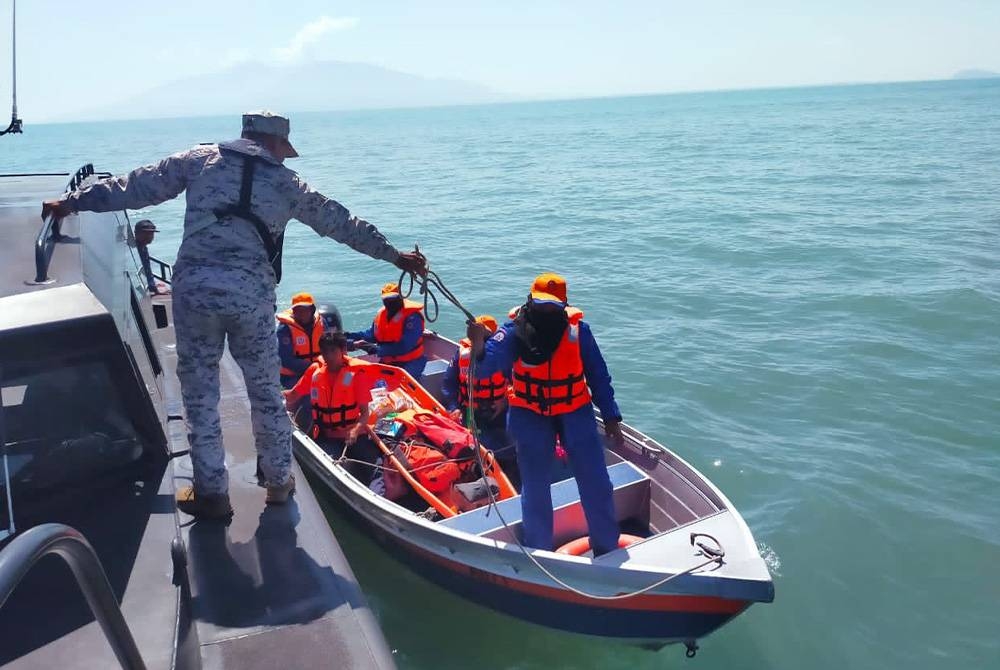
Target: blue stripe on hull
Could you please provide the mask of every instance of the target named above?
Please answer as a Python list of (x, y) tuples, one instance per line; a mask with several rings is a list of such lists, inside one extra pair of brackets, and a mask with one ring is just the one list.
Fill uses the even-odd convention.
[[(616, 609), (590, 606), (553, 600), (509, 589), (497, 584), (478, 580), (453, 571), (411, 550), (408, 557), (419, 561), (419, 568), (411, 562), (406, 563), (421, 575), (457, 594), (474, 602), (530, 622), (566, 631), (601, 636), (653, 640), (695, 640), (712, 632), (730, 620), (734, 615)], [(406, 543), (393, 541), (395, 545), (409, 549)]]
[(382, 546), (407, 550), (405, 556), (398, 551), (386, 552), (394, 559), (416, 574), (473, 602), (529, 622), (565, 631), (600, 636), (648, 640), (679, 641), (699, 639), (719, 628), (736, 615), (613, 609), (562, 602), (513, 590), (457, 573), (415, 551), (411, 545), (375, 526), (337, 494), (327, 497), (335, 500), (339, 508), (347, 512), (351, 521)]

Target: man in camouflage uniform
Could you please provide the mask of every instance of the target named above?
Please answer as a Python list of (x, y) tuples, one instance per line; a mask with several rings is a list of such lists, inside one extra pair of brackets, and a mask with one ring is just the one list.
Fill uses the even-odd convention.
[[(173, 272), (173, 306), (180, 382), (188, 427), (195, 484), (176, 493), (180, 509), (200, 517), (225, 517), (232, 513), (219, 416), (219, 363), (227, 338), (232, 355), (243, 371), (251, 407), (252, 424), (269, 503), (284, 503), (295, 488), (291, 472), (291, 426), (282, 402), (278, 355), (274, 344), (275, 288), (280, 270), (280, 244), (287, 222), (294, 217), (323, 235), (407, 271), (426, 272), (426, 264), (420, 253), (399, 253), (371, 223), (351, 215), (345, 207), (310, 188), (282, 161), (299, 155), (288, 141), (289, 120), (269, 112), (244, 114), (242, 136), (238, 140), (195, 147), (123, 176), (106, 179), (56, 200), (43, 203), (42, 215), (60, 218), (79, 211), (103, 212), (145, 208), (187, 193), (183, 237)], [(244, 167), (251, 165), (249, 179)]]

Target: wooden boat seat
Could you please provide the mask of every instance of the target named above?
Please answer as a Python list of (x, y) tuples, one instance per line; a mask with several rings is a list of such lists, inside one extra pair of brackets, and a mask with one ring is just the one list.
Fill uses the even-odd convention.
[[(519, 530), (522, 521), (520, 495), (498, 502), (499, 513), (489, 505), (439, 521), (440, 525), (469, 533), (491, 537), (495, 539), (508, 539), (507, 531), (499, 517), (501, 515), (512, 528)], [(644, 501), (648, 509), (649, 477), (629, 462), (622, 461), (609, 466), (608, 471), (613, 487), (616, 510), (620, 520), (634, 516), (637, 508), (641, 509)], [(553, 506), (555, 511), (554, 522), (557, 538), (567, 533), (577, 532), (582, 512), (579, 492), (574, 478), (570, 478), (553, 484), (551, 490)]]

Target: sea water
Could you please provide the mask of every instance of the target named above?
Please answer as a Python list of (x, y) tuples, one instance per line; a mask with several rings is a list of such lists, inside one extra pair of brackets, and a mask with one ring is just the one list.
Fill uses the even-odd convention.
[[(553, 270), (568, 277), (570, 301), (584, 311), (609, 365), (625, 420), (678, 452), (720, 487), (745, 516), (775, 577), (775, 602), (755, 606), (703, 642), (697, 660), (687, 661), (676, 647), (653, 652), (536, 627), (454, 597), (401, 566), (332, 510), (331, 520), (402, 668), (811, 668), (1000, 668), (1000, 121), (1000, 79), (730, 92), (429, 109), (292, 114), (292, 138), (303, 157), (289, 162), (310, 184), (375, 223), (401, 249), (418, 243), (436, 272), (472, 311), (500, 316), (523, 300), (536, 273)], [(25, 109), (25, 134), (0, 140), (0, 172), (69, 171), (91, 161), (99, 171), (123, 172), (200, 142), (232, 138), (239, 131), (237, 116), (35, 126)], [(288, 230), (280, 301), (304, 289), (339, 307), (348, 328), (365, 327), (379, 305), (379, 286), (399, 276), (393, 268), (318, 236), (295, 223)], [(133, 214), (151, 218), (160, 229), (152, 253), (170, 261), (180, 240), (183, 199)], [(455, 338), (463, 331), (460, 313), (446, 304), (432, 327)]]

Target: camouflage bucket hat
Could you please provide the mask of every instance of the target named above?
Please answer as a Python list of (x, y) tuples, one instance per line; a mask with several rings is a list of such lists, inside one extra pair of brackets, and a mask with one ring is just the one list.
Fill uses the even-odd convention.
[(285, 158), (298, 157), (298, 153), (289, 142), (290, 124), (288, 119), (280, 115), (266, 110), (245, 113), (242, 117), (242, 131), (260, 133), (273, 136), (283, 141)]

